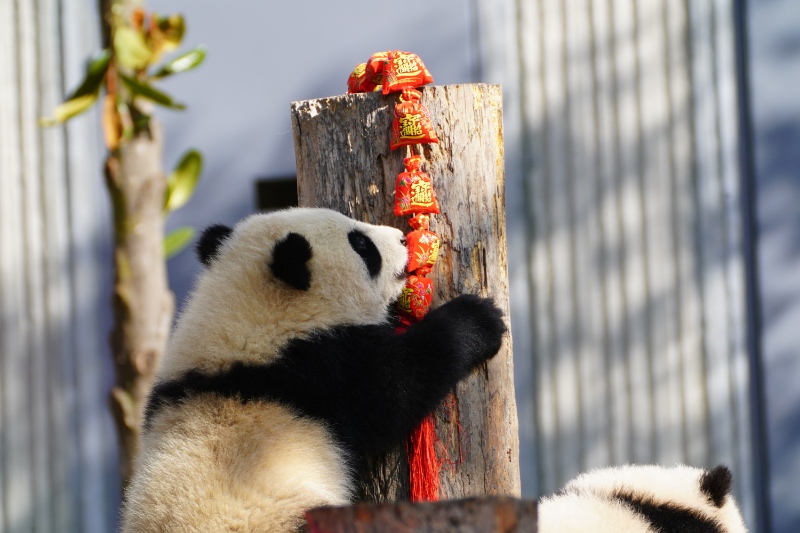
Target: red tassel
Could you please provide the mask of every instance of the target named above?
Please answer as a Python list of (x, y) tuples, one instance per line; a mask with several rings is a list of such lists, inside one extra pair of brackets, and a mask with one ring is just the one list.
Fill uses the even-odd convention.
[(442, 462), (438, 459), (434, 445), (436, 439), (434, 417), (430, 413), (410, 435), (407, 442), (407, 453), (409, 461), (410, 485), (410, 497), (412, 502), (429, 501), (439, 501), (439, 473)]

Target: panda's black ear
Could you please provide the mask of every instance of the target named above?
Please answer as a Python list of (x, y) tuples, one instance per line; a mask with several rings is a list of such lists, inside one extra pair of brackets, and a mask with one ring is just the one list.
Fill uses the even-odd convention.
[(732, 475), (729, 469), (724, 465), (719, 465), (711, 470), (704, 472), (701, 477), (700, 484), (701, 491), (711, 500), (716, 507), (722, 507), (725, 501), (726, 496), (730, 492), (732, 481)]
[(272, 258), (269, 267), (275, 277), (300, 290), (309, 290), (311, 281), (311, 273), (307, 263), (312, 258), (312, 251), (311, 246), (307, 239), (298, 233), (290, 233), (276, 244), (272, 254)]
[(202, 233), (195, 247), (198, 258), (207, 268), (211, 265), (211, 261), (216, 257), (218, 250), (221, 245), (231, 234), (233, 230), (229, 227), (221, 224), (216, 224), (205, 229)]

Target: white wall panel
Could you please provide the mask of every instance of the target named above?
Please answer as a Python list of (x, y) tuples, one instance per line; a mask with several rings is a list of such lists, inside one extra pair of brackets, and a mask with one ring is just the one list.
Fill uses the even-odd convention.
[(41, 129), (38, 124), (82, 78), (85, 59), (97, 49), (95, 6), (86, 2), (47, 0), (4, 0), (0, 2), (0, 246), (0, 510), (0, 529), (10, 533), (38, 531), (101, 532), (112, 530), (118, 502), (114, 455), (115, 438), (107, 410), (107, 375), (103, 371), (110, 363), (105, 340), (107, 327), (100, 318), (108, 306), (108, 277), (101, 265), (109, 261), (106, 200), (100, 170), (101, 160), (91, 114), (64, 128)]
[(521, 115), (520, 137), (506, 137), (507, 154), (520, 154), (522, 173), (506, 177), (509, 184), (527, 192), (526, 205), (517, 218), (510, 212), (509, 225), (525, 228), (529, 278), (516, 288), (530, 293), (527, 319), (514, 319), (531, 333), (530, 351), (516, 353), (516, 360), (531, 358), (530, 377), (531, 389), (517, 392), (521, 415), (520, 426), (534, 425), (536, 444), (525, 451), (536, 455), (536, 479), (523, 477), (524, 492), (535, 495), (553, 493), (578, 472), (596, 466), (631, 462), (712, 466), (721, 461), (731, 466), (749, 524), (755, 523), (748, 364), (738, 162), (737, 98), (732, 0), (504, 0), (517, 7), (518, 19), (513, 26), (487, 18), (482, 31), (517, 34), (515, 46), (484, 58), (490, 64), (518, 56), (517, 70), (505, 81), (504, 95), (520, 105), (504, 111)]

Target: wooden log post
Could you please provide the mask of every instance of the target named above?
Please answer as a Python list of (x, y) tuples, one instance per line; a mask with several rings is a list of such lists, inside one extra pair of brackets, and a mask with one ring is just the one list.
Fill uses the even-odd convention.
[[(508, 317), (508, 295), (501, 90), (498, 85), (475, 84), (424, 87), (422, 102), (429, 110), (440, 143), (415, 146), (423, 159), (422, 170), (430, 174), (442, 213), (431, 217), (431, 228), (443, 239), (439, 259), (431, 275), (434, 283), (434, 307), (465, 292), (493, 297)], [(395, 180), (411, 150), (404, 147), (394, 151), (389, 148), (390, 127), (398, 94), (366, 93), (295, 102), (291, 106), (297, 167), (299, 205), (331, 208), (365, 222), (389, 225), (408, 231), (407, 218), (393, 215)], [(435, 414), (440, 456), (445, 451), (451, 461), (440, 472), (440, 499), (452, 499), (480, 495), (519, 496), (518, 430), (513, 381), (512, 345), (509, 333), (498, 355), (457, 387), (452, 404), (440, 407)], [(360, 499), (381, 502), (408, 498), (408, 471), (405, 448), (372, 461), (371, 470), (360, 479)]]

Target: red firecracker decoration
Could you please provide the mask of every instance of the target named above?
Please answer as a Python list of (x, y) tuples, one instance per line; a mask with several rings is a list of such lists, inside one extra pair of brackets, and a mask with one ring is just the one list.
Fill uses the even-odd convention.
[(427, 143), (438, 143), (438, 138), (433, 128), (429, 113), (426, 107), (420, 103), (421, 93), (414, 89), (407, 88), (403, 90), (400, 99), (400, 103), (395, 106), (395, 116), (392, 126), (390, 148), (393, 150), (402, 146)]

